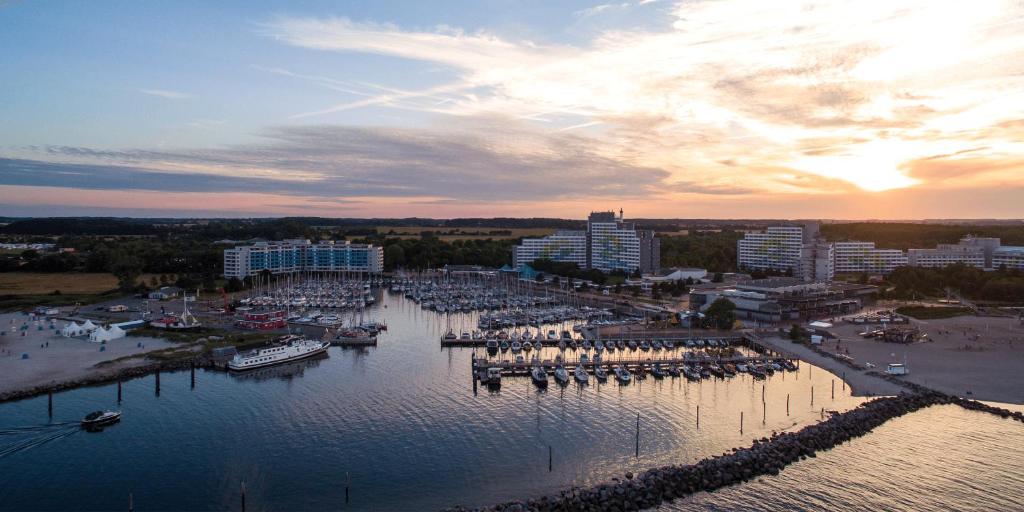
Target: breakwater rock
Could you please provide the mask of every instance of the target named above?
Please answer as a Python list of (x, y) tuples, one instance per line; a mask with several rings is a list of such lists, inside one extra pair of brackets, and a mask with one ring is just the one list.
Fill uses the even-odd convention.
[(795, 432), (777, 434), (757, 440), (749, 447), (705, 459), (695, 464), (667, 466), (649, 470), (637, 476), (628, 473), (623, 481), (618, 479), (588, 488), (572, 488), (555, 495), (524, 501), (518, 501), (480, 508), (454, 507), (451, 512), (481, 511), (493, 512), (534, 511), (543, 512), (566, 511), (631, 511), (655, 507), (665, 501), (750, 480), (762, 475), (776, 475), (787, 465), (865, 434), (889, 420), (931, 405), (956, 403), (967, 408), (1019, 419), (1021, 413), (1013, 413), (970, 400), (966, 400), (931, 391), (878, 398), (847, 412), (835, 414), (828, 419)]

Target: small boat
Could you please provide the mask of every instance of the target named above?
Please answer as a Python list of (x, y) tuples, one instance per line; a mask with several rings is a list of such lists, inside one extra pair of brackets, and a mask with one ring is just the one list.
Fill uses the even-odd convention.
[(524, 355), (519, 354), (521, 355), (516, 355), (515, 359), (515, 363), (518, 364), (523, 364), (525, 360), (523, 356)]
[(511, 349), (513, 353), (517, 353), (521, 351), (523, 347), (518, 340), (514, 340), (511, 344)]
[(673, 341), (669, 340), (665, 340), (664, 343), (664, 348), (668, 350), (672, 350), (675, 348), (675, 344)]
[(648, 351), (652, 348), (650, 344), (647, 340), (643, 340), (640, 344), (640, 349), (644, 351)]
[(589, 361), (589, 357), (586, 355), (588, 354), (582, 354), (579, 359), (579, 362), (583, 364), (587, 364)]
[(502, 341), (501, 339), (499, 346), (501, 351), (503, 352), (508, 351), (510, 347), (509, 343), (507, 339), (503, 339)]
[(613, 352), (616, 348), (616, 344), (614, 342), (610, 341), (609, 341), (605, 347), (609, 352)]
[(522, 349), (526, 351), (529, 351), (533, 349), (533, 344), (529, 341), (524, 341), (522, 345)]
[(637, 341), (631, 340), (628, 342), (628, 346), (630, 350), (635, 350), (639, 347), (638, 346), (636, 342)]
[(637, 380), (642, 380), (646, 379), (646, 369), (644, 365), (640, 363), (635, 370), (634, 375)]
[(492, 367), (487, 369), (487, 379), (486, 383), (489, 388), (493, 389), (497, 389), (501, 387), (501, 369), (496, 367)]
[(663, 379), (666, 374), (663, 370), (660, 363), (654, 363), (651, 373), (655, 379)]
[(607, 376), (608, 378), (607, 372), (604, 368), (600, 366), (596, 366), (594, 370), (594, 374), (598, 381), (603, 382), (607, 381)]
[(582, 344), (582, 348), (585, 350), (590, 350), (592, 347), (591, 342), (588, 340), (584, 340)]
[(554, 377), (557, 383), (563, 385), (567, 384), (569, 381), (569, 376), (567, 370), (561, 365), (556, 367), (554, 373)]
[(603, 351), (605, 348), (603, 341), (597, 340), (594, 345), (594, 349), (599, 352)]
[(584, 366), (581, 364), (575, 368), (574, 373), (574, 377), (579, 384), (584, 384), (588, 383), (589, 377)]
[(94, 429), (115, 423), (119, 421), (122, 415), (122, 411), (95, 411), (88, 414), (81, 422), (81, 426), (86, 429)]
[(651, 344), (651, 347), (655, 350), (661, 350), (663, 346), (661, 341), (659, 340), (653, 340)]
[(628, 384), (632, 379), (632, 374), (623, 366), (616, 365), (613, 369), (614, 374), (617, 381), (621, 384)]
[(620, 350), (624, 350), (626, 347), (626, 345), (623, 340), (618, 340), (616, 343), (617, 348)]
[(499, 348), (499, 344), (497, 340), (495, 339), (488, 339), (486, 342), (486, 348), (490, 351), (494, 351), (498, 349)]
[(539, 387), (546, 388), (548, 384), (547, 373), (544, 368), (538, 365), (533, 367), (531, 371), (531, 378), (534, 384)]
[(673, 363), (669, 368), (668, 372), (671, 377), (676, 378), (680, 377), (681, 373), (679, 368), (677, 364)]

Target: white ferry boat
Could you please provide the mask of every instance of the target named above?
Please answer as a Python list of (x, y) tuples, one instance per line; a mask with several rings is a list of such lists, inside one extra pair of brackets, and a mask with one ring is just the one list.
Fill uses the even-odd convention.
[(326, 352), (330, 345), (328, 341), (311, 340), (295, 335), (290, 335), (281, 338), (278, 345), (253, 351), (246, 354), (237, 354), (227, 365), (230, 370), (242, 371), (269, 366), (302, 359)]

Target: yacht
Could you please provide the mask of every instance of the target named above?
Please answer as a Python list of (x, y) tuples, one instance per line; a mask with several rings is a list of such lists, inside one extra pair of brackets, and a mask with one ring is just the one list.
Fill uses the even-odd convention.
[(613, 370), (614, 371), (616, 380), (623, 384), (627, 384), (632, 380), (632, 376), (628, 369), (623, 366), (616, 365)]
[(582, 384), (587, 384), (589, 377), (584, 366), (581, 364), (575, 368), (574, 372), (574, 376), (577, 381)]
[(511, 344), (511, 349), (513, 353), (517, 353), (521, 351), (523, 347), (522, 346), (518, 340), (513, 340)]
[(608, 378), (607, 372), (604, 368), (599, 365), (595, 366), (594, 373), (595, 376), (599, 382), (603, 382), (607, 381), (607, 376)]
[(531, 371), (531, 378), (534, 384), (539, 387), (546, 388), (548, 384), (547, 374), (543, 367), (538, 365), (533, 367)]
[(497, 389), (501, 387), (501, 369), (496, 367), (492, 367), (487, 369), (487, 386), (492, 389)]
[(662, 368), (660, 363), (654, 363), (651, 373), (655, 379), (663, 379), (666, 374)]
[(326, 352), (330, 345), (329, 341), (319, 341), (311, 340), (295, 335), (289, 335), (279, 339), (277, 345), (252, 351), (246, 354), (236, 354), (232, 360), (228, 362), (228, 369), (236, 371), (242, 371), (265, 367), (310, 357)]
[(567, 384), (569, 380), (569, 376), (567, 370), (561, 364), (554, 370), (554, 377), (557, 383), (562, 385)]

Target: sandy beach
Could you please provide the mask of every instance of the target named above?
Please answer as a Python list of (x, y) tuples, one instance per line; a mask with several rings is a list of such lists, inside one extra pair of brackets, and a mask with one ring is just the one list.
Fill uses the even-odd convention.
[[(979, 400), (1011, 404), (1024, 404), (1024, 389), (1020, 377), (1024, 369), (1024, 326), (1017, 318), (999, 317), (962, 316), (947, 319), (927, 320), (911, 320), (911, 324), (927, 334), (926, 341), (908, 344), (888, 343), (859, 336), (866, 324), (837, 323), (831, 330), (839, 339), (825, 341), (820, 347), (828, 352), (849, 355), (859, 366), (874, 365), (874, 371), (884, 372), (886, 364), (906, 362), (910, 373), (902, 379), (946, 393)], [(806, 347), (791, 343), (788, 339), (766, 338), (766, 342), (840, 375), (845, 371), (847, 380), (858, 395), (890, 394), (892, 384), (861, 371), (854, 370), (839, 362), (820, 355)]]
[[(144, 358), (136, 358), (97, 368), (96, 364), (124, 357), (167, 348), (175, 345), (164, 340), (146, 337), (128, 337), (107, 342), (101, 352), (101, 344), (92, 342), (85, 338), (68, 338), (60, 335), (60, 329), (67, 323), (59, 320), (53, 322), (57, 329), (50, 329), (50, 321), (36, 322), (23, 313), (0, 314), (0, 331), (5, 332), (0, 338), (0, 394), (107, 374), (112, 375), (125, 368), (144, 364)], [(21, 327), (27, 323), (29, 329), (22, 331)], [(22, 358), (27, 353), (28, 359)]]

